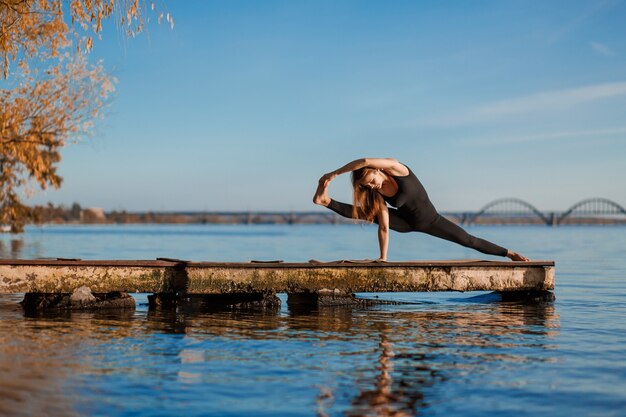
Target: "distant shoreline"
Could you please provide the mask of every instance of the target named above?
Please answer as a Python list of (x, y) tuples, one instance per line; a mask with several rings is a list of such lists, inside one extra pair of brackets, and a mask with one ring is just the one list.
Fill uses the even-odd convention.
[[(35, 209), (36, 215), (34, 221), (30, 224), (82, 224), (86, 225), (101, 224), (278, 224), (354, 224), (353, 220), (342, 217), (330, 211), (304, 211), (282, 212), (278, 211), (236, 212), (199, 212), (151, 211), (129, 212), (124, 210), (120, 211), (105, 211), (99, 208), (90, 208), (82, 209), (76, 203), (72, 208), (54, 207), (50, 205), (46, 207), (39, 207)], [(539, 217), (522, 214), (514, 215), (506, 215), (488, 214), (474, 219), (470, 224), (475, 225), (547, 225)], [(612, 217), (574, 216), (560, 224), (565, 225), (617, 225), (626, 224), (626, 217)], [(467, 222), (461, 221), (472, 213), (451, 213), (442, 212), (441, 214), (454, 222), (468, 226)]]

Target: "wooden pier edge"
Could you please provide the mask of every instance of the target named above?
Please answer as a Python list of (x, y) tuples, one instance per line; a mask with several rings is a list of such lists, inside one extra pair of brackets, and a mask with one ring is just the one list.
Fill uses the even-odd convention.
[(305, 263), (265, 262), (193, 262), (174, 260), (45, 260), (0, 260), (0, 293), (70, 293), (82, 286), (87, 286), (95, 293), (126, 292), (209, 294), (259, 293), (272, 292), (300, 293), (324, 291), (362, 292), (447, 291), (550, 291), (554, 289), (555, 265), (553, 261), (513, 262), (474, 260), (410, 261), (403, 262), (367, 263), (360, 261), (310, 262)]

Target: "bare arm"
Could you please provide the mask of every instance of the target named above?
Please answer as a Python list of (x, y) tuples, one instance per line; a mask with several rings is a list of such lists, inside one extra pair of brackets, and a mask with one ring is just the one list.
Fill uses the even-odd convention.
[(378, 223), (378, 236), (380, 251), (380, 257), (377, 259), (380, 261), (387, 261), (387, 256), (389, 237), (389, 213), (386, 204), (382, 201), (381, 209), (377, 215)]
[(319, 180), (325, 185), (339, 175), (367, 167), (377, 169), (382, 169), (393, 175), (399, 175), (401, 176), (408, 175), (407, 168), (402, 164), (393, 158), (362, 158), (353, 161), (329, 173), (323, 175)]

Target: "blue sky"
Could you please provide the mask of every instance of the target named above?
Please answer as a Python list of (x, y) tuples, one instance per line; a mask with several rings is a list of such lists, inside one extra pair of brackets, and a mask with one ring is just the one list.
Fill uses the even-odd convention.
[[(30, 201), (37, 203), (49, 202), (131, 210), (315, 210), (311, 197), (320, 175), (359, 157), (394, 157), (413, 168), (439, 210), (474, 210), (499, 197), (521, 197), (543, 210), (564, 210), (581, 199), (600, 195), (626, 206), (626, 3), (622, 1), (347, 1), (171, 1), (166, 4), (175, 21), (175, 28), (154, 24), (136, 38), (126, 39), (109, 24), (90, 57), (102, 60), (118, 81), (115, 95), (93, 137), (65, 149), (60, 171), (65, 178), (61, 190), (40, 192)], [(332, 182), (331, 195), (343, 201), (351, 199), (347, 175)]]

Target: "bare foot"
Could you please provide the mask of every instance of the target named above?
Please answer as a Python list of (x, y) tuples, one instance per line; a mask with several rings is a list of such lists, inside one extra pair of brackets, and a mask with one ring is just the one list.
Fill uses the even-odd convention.
[(327, 186), (323, 183), (325, 182), (319, 182), (317, 189), (313, 198), (313, 202), (316, 204), (324, 206), (328, 206), (329, 205), (331, 200), (327, 192)]
[(510, 258), (511, 260), (516, 261), (530, 261), (530, 259), (516, 252), (509, 250), (508, 251), (506, 256)]

